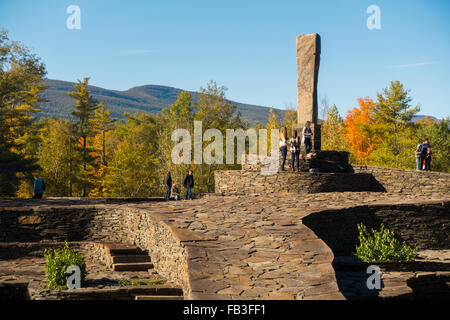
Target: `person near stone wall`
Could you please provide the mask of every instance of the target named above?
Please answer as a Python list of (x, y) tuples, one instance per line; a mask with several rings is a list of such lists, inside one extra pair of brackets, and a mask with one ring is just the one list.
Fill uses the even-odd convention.
[(172, 193), (174, 197), (174, 198), (176, 201), (180, 200), (180, 192), (176, 184), (173, 184), (172, 189)]
[(310, 153), (312, 148), (312, 136), (313, 134), (311, 128), (311, 122), (309, 121), (307, 121), (305, 126), (303, 129), (302, 134), (303, 138), (302, 139), (305, 146), (305, 151), (306, 153)]
[(286, 127), (283, 126), (281, 129), (279, 134), (280, 150), (282, 156), (282, 160), (281, 169), (283, 171), (285, 170), (284, 167), (286, 159), (287, 153), (287, 131)]
[(299, 166), (299, 161), (300, 147), (301, 143), (296, 130), (293, 130), (292, 133), (290, 140), (289, 138), (289, 142), (291, 157), (291, 165), (292, 171), (295, 171), (295, 162), (297, 167), (297, 171), (300, 171)]
[(42, 178), (41, 179), (37, 173), (34, 177), (34, 192), (33, 199), (42, 199), (44, 191), (45, 191), (45, 184)]
[(186, 201), (189, 197), (190, 200), (192, 200), (192, 190), (191, 190), (194, 186), (194, 179), (192, 170), (189, 170), (189, 171), (185, 178), (184, 177), (183, 185), (186, 189), (186, 193), (184, 198)]
[(432, 155), (431, 148), (428, 148), (427, 151), (427, 153), (425, 157), (425, 170), (427, 171), (431, 171), (431, 160), (432, 156), (430, 155)]
[(170, 198), (171, 191), (172, 185), (172, 181), (171, 174), (169, 171), (168, 173), (165, 177), (163, 182), (166, 189), (165, 199), (167, 202)]
[(420, 168), (421, 170), (425, 170), (425, 161), (428, 151), (429, 148), (431, 148), (429, 142), (427, 138), (426, 137), (423, 141), (423, 142), (421, 145), (421, 151)]
[(420, 160), (421, 158), (421, 144), (418, 144), (416, 149), (414, 153), (415, 154), (416, 166), (416, 170), (420, 170), (421, 164)]

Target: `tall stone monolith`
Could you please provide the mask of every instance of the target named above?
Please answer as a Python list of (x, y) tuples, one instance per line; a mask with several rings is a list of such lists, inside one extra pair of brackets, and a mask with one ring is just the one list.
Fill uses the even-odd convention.
[(313, 139), (313, 150), (320, 150), (320, 143), (321, 139), (320, 130), (320, 126), (318, 123), (318, 112), (317, 89), (319, 67), (320, 61), (321, 45), (320, 36), (316, 33), (312, 34), (300, 35), (296, 37), (297, 61), (298, 83), (297, 81), (298, 95), (298, 128), (302, 129), (305, 125), (307, 121), (311, 121), (311, 127), (314, 134)]

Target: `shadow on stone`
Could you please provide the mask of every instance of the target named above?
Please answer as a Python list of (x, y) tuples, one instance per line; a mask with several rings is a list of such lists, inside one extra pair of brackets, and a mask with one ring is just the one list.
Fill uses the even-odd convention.
[(429, 275), (422, 276), (415, 278), (411, 278), (407, 280), (407, 284), (413, 291), (413, 296), (415, 299), (436, 300), (450, 300), (450, 289), (448, 284), (450, 281), (450, 276), (439, 276), (435, 274), (431, 274)]
[[(309, 228), (328, 245), (333, 252), (334, 256), (333, 266), (336, 272), (336, 277), (340, 291), (349, 299), (377, 298), (378, 293), (374, 290), (367, 290), (366, 281), (369, 275), (365, 272), (370, 264), (357, 261), (352, 255), (356, 250), (358, 242), (358, 233), (357, 224), (362, 223), (369, 229), (379, 229), (382, 222), (387, 228), (395, 230), (396, 238), (420, 249), (446, 249), (450, 248), (449, 232), (450, 218), (448, 214), (448, 202), (438, 204), (416, 205), (405, 204), (399, 205), (384, 205), (361, 206), (336, 210), (327, 210), (311, 214), (302, 219), (303, 224)], [(409, 262), (375, 263), (379, 265), (384, 265), (390, 271), (411, 271), (448, 270), (448, 263), (435, 263), (415, 261)], [(419, 280), (410, 280), (411, 288), (422, 291)], [(436, 286), (440, 289), (441, 284), (435, 281)]]

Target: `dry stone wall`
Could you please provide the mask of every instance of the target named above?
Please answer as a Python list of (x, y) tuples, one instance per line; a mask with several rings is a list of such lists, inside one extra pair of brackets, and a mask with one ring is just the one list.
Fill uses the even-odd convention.
[(231, 170), (215, 171), (215, 193), (222, 195), (268, 194), (277, 192), (300, 193), (337, 192), (351, 191), (355, 192), (364, 191), (373, 191), (393, 193), (416, 194), (435, 194), (450, 193), (450, 173), (408, 170), (369, 166), (352, 166), (354, 173), (336, 172), (295, 172), (287, 171), (269, 175), (261, 175), (260, 166), (256, 165), (245, 164), (242, 170)]
[(363, 173), (358, 174), (346, 173), (292, 172), (285, 172), (274, 175), (263, 175), (258, 171), (223, 170), (215, 172), (215, 193), (223, 195), (265, 194), (268, 193), (307, 193), (330, 192), (357, 191), (384, 191), (371, 174)]
[[(171, 228), (156, 216), (145, 210), (141, 210), (124, 206), (76, 206), (68, 208), (46, 208), (44, 212), (43, 208), (35, 207), (24, 209), (19, 208), (6, 208), (0, 209), (0, 242), (17, 243), (47, 241), (88, 241), (92, 243), (90, 249), (97, 254), (100, 260), (104, 259), (104, 255), (100, 247), (94, 244), (98, 242), (118, 242), (136, 245), (143, 249), (148, 251), (157, 272), (162, 276), (182, 286), (184, 291), (189, 294), (189, 288), (187, 270), (186, 249)], [(0, 246), (0, 251), (6, 255), (13, 254), (5, 251), (12, 246)], [(24, 254), (35, 249), (31, 244), (29, 249), (24, 249)]]
[(317, 234), (332, 250), (336, 256), (349, 256), (353, 253), (358, 242), (358, 233), (357, 224), (362, 223), (370, 229), (379, 229), (381, 224), (390, 229), (394, 230), (396, 237), (421, 250), (429, 250), (450, 249), (450, 202), (446, 201), (441, 203), (427, 203), (423, 201), (420, 205), (410, 204), (388, 205), (367, 205), (335, 210), (326, 210), (313, 213), (303, 218), (303, 223)]
[(369, 166), (363, 166), (353, 165), (354, 173), (365, 173), (370, 174), (390, 193), (424, 194), (443, 193), (450, 193), (450, 173), (398, 169), (385, 167)]

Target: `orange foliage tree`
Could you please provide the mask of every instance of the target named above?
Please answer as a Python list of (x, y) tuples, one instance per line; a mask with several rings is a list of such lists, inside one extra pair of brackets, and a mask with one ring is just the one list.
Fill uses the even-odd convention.
[(344, 130), (343, 134), (347, 140), (351, 152), (354, 158), (354, 161), (358, 164), (367, 164), (368, 158), (372, 151), (375, 149), (377, 141), (377, 136), (375, 133), (375, 121), (373, 116), (373, 112), (375, 104), (373, 100), (368, 97), (363, 98), (358, 98), (358, 102), (359, 106), (348, 111), (344, 121)]

